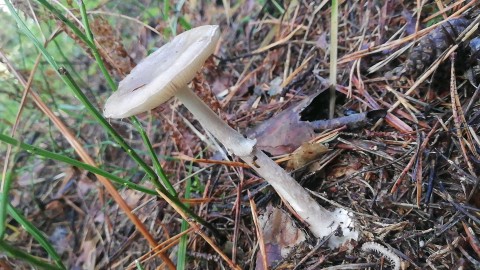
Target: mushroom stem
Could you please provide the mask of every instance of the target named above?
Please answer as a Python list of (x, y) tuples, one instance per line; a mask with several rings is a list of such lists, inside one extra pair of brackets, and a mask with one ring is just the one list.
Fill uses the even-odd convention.
[(284, 200), (289, 203), (292, 208), (298, 215), (308, 226), (312, 233), (318, 237), (323, 237), (327, 236), (338, 227), (339, 223), (349, 223), (343, 226), (352, 226), (353, 223), (346, 211), (342, 211), (330, 212), (318, 204), (303, 187), (284, 170), (263, 152), (255, 147), (256, 141), (245, 137), (229, 126), (216, 114), (187, 86), (177, 92), (176, 96), (194, 116), (207, 131), (211, 132), (229, 151), (238, 156), (243, 160), (255, 171), (269, 183)]
[(254, 146), (257, 140), (248, 139), (225, 123), (217, 114), (213, 112), (211, 108), (206, 105), (188, 86), (184, 86), (174, 94), (194, 116), (206, 130), (207, 130), (225, 146), (230, 151), (239, 157), (251, 155)]

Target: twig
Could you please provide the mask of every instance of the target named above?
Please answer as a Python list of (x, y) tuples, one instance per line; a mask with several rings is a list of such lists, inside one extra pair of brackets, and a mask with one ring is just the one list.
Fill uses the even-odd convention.
[(262, 256), (263, 269), (267, 270), (268, 269), (268, 257), (265, 245), (265, 240), (263, 236), (263, 232), (261, 227), (259, 223), (257, 212), (257, 208), (252, 196), (251, 195), (249, 191), (246, 192), (248, 192), (249, 202), (251, 207), (251, 211), (253, 219), (257, 233), (257, 236), (260, 249)]
[[(451, 54), (451, 73), (450, 92), (452, 111), (453, 118), (456, 130), (456, 134), (459, 141), (461, 151), (464, 159), (467, 164), (470, 174), (476, 178), (475, 170), (468, 156), (462, 133), (462, 125), (466, 126), (466, 123), (458, 96), (456, 81), (455, 70), (455, 54)], [(467, 138), (469, 134), (467, 131)]]
[(166, 201), (168, 202), (170, 206), (176, 210), (176, 212), (180, 214), (184, 220), (186, 220), (193, 229), (194, 229), (195, 233), (199, 234), (212, 248), (216, 251), (229, 266), (231, 269), (235, 269), (239, 270), (241, 269), (237, 264), (233, 263), (231, 259), (219, 248), (209, 236), (205, 234), (202, 230), (194, 221), (190, 219), (183, 209), (179, 207), (167, 196), (159, 190), (157, 189), (158, 194)]
[(420, 151), (424, 151), (430, 139), (438, 127), (439, 123), (439, 121), (437, 121), (432, 129), (428, 134), (423, 142), (419, 147), (417, 152), (413, 155), (411, 159), (405, 168), (395, 182), (392, 188), (390, 193), (392, 194), (396, 192), (401, 183), (402, 183), (403, 179), (408, 172), (408, 171), (412, 166), (417, 156)]

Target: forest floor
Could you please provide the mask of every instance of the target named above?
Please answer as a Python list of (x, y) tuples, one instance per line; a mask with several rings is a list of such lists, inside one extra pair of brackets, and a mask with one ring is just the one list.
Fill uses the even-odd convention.
[[(120, 195), (174, 264), (179, 264), (180, 251), (185, 269), (330, 269), (480, 269), (480, 195), (478, 190), (480, 167), (480, 118), (478, 76), (480, 40), (471, 28), (479, 25), (478, 1), (339, 1), (336, 70), (331, 67), (331, 1), (243, 1), (188, 1), (176, 11), (176, 5), (155, 7), (123, 1), (88, 5), (90, 26), (108, 70), (118, 82), (147, 54), (187, 28), (208, 24), (220, 24), (221, 38), (214, 54), (193, 81), (193, 89), (208, 105), (234, 128), (257, 140), (257, 145), (294, 176), (327, 209), (341, 207), (350, 211), (360, 234), (358, 239), (337, 248), (328, 248), (325, 239), (316, 239), (264, 181), (236, 157), (222, 155), (222, 149), (176, 99), (138, 117), (167, 176), (179, 194), (196, 213), (216, 228), (228, 240), (222, 242), (208, 230), (189, 219), (191, 230), (175, 208), (161, 197), (117, 185)], [(68, 269), (136, 269), (136, 260), (146, 270), (166, 267), (165, 260), (150, 252), (149, 244), (93, 173), (68, 164), (41, 158), (20, 150), (13, 160), (4, 144), (0, 150), (10, 161), (8, 168), (15, 173), (10, 192), (10, 203), (47, 236)], [(73, 95), (67, 94), (59, 78), (44, 60), (39, 66), (46, 65), (33, 80), (32, 89), (41, 93), (40, 102), (27, 93), (26, 111), (19, 121), (16, 139), (89, 163), (68, 138), (72, 134), (99, 168), (153, 190), (144, 171), (87, 112)], [(59, 29), (58, 39), (72, 47), (68, 68), (92, 104), (100, 111), (111, 91), (82, 40), (38, 2), (30, 8), (17, 2), (17, 7), (27, 20), (37, 18), (40, 23)], [(128, 119), (112, 119), (108, 121), (148, 165), (155, 166), (135, 125)], [(6, 243), (40, 257), (47, 258), (45, 251), (11, 218), (7, 218)], [(0, 255), (0, 269), (29, 268), (24, 260)], [(336, 72), (334, 119), (329, 119), (331, 71)], [(19, 104), (23, 87), (11, 84), (9, 97)], [(40, 104), (49, 107), (54, 115), (31, 116)], [(0, 129), (8, 135), (14, 124), (4, 114), (2, 122), (10, 127)], [(26, 79), (35, 68), (31, 66), (16, 70)], [(1, 53), (13, 57), (13, 46), (8, 42)], [(69, 10), (81, 21), (77, 5), (70, 3)], [(67, 125), (61, 130), (54, 121), (56, 114)]]

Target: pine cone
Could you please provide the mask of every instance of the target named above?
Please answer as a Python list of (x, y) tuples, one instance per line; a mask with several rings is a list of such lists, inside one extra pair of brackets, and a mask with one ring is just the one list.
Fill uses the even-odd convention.
[(463, 17), (458, 17), (460, 18), (451, 19), (443, 23), (427, 35), (421, 39), (419, 43), (412, 51), (405, 63), (405, 67), (404, 71), (406, 75), (419, 75), (435, 61), (449, 46), (454, 44), (457, 37), (467, 28), (471, 21)]

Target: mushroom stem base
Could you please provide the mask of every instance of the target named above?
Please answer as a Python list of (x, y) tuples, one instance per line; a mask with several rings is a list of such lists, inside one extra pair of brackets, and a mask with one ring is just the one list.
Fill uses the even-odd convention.
[[(358, 234), (353, 225), (350, 215), (347, 211), (339, 211), (331, 212), (325, 209), (316, 202), (305, 189), (282, 168), (277, 164), (263, 152), (255, 147), (256, 141), (245, 137), (222, 121), (198, 96), (196, 96), (190, 88), (186, 87), (178, 92), (176, 96), (184, 105), (197, 119), (205, 129), (212, 133), (229, 151), (238, 156), (248, 164), (255, 171), (269, 183), (276, 191), (292, 208), (307, 225), (313, 234), (318, 237), (326, 237), (339, 228), (343, 231), (339, 235), (349, 235), (349, 237), (340, 238), (332, 235), (329, 242), (333, 248), (350, 239), (356, 239)], [(339, 240), (332, 242), (336, 238)]]

